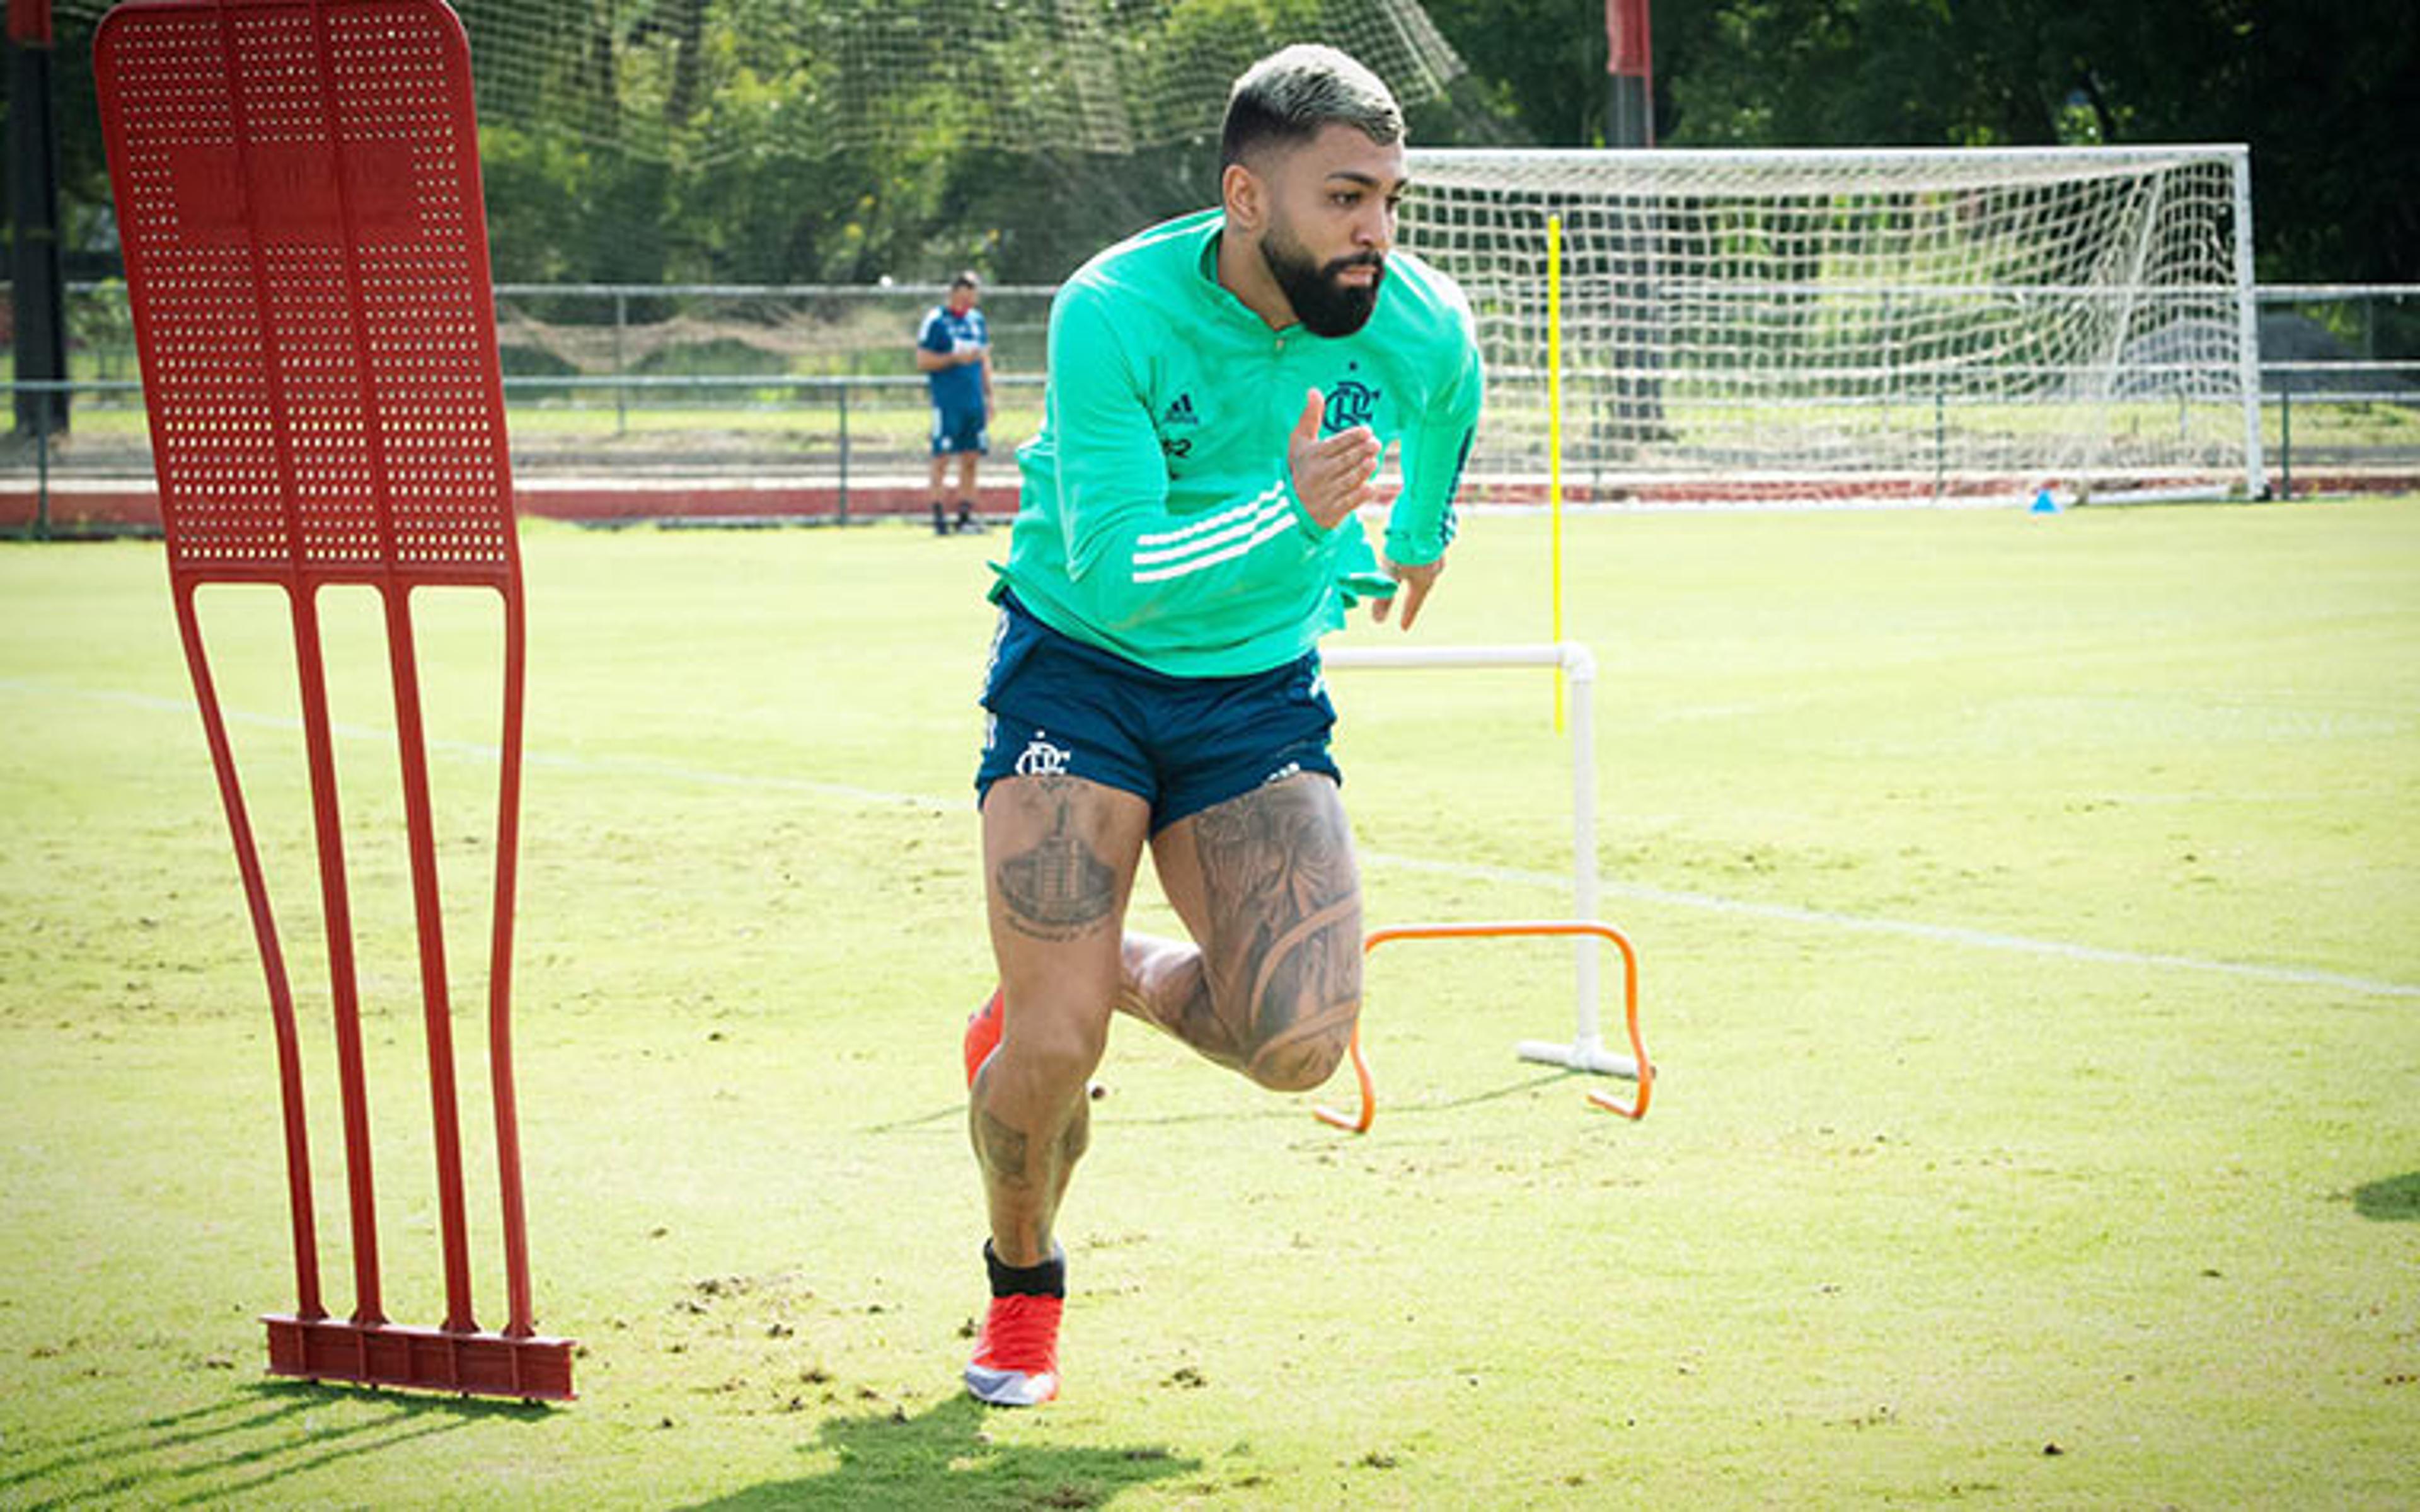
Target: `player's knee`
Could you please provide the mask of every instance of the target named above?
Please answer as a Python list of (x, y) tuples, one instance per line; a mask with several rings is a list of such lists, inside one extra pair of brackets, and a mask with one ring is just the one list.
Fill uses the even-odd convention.
[(1254, 1047), (1243, 1070), (1259, 1086), (1273, 1091), (1293, 1092), (1311, 1090), (1327, 1081), (1347, 1053), (1358, 1010), (1357, 999), (1326, 1006), (1308, 1021), (1299, 1021)]
[(1320, 931), (1269, 968), (1258, 970), (1263, 996), (1252, 1006), (1243, 1070), (1258, 1084), (1271, 1090), (1300, 1091), (1320, 1086), (1331, 1075), (1348, 1050), (1359, 1011), (1363, 964), (1357, 926)]
[(1105, 1024), (1097, 1029), (1088, 1022), (1092, 1016), (1031, 1012), (1020, 1014), (1011, 1007), (1000, 1052), (1015, 1073), (1051, 1088), (1080, 1088), (1097, 1067), (1106, 1048)]

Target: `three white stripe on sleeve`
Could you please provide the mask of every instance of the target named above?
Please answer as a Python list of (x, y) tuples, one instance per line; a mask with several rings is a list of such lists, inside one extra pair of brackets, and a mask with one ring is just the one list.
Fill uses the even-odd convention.
[(1241, 556), (1293, 527), (1292, 509), (1282, 483), (1278, 483), (1245, 503), (1198, 519), (1177, 530), (1137, 536), (1133, 581), (1144, 584), (1190, 575)]

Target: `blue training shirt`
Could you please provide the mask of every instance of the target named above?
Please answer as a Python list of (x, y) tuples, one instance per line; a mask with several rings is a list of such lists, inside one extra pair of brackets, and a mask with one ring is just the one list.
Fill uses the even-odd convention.
[[(988, 346), (987, 325), (980, 309), (971, 307), (964, 316), (954, 314), (945, 305), (937, 305), (925, 315), (917, 343), (923, 350), (946, 355), (965, 347), (980, 347)], [(946, 411), (979, 409), (984, 406), (983, 365), (980, 361), (936, 369), (926, 374), (933, 404)]]

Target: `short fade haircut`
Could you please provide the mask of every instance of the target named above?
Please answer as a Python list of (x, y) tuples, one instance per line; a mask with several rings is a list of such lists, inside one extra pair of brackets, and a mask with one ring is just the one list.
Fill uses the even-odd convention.
[(1386, 84), (1364, 65), (1337, 48), (1297, 43), (1257, 61), (1239, 77), (1233, 87), (1222, 128), (1221, 168), (1234, 164), (1272, 146), (1292, 147), (1307, 143), (1331, 123), (1352, 126), (1383, 147), (1402, 140), (1405, 130), (1401, 109)]

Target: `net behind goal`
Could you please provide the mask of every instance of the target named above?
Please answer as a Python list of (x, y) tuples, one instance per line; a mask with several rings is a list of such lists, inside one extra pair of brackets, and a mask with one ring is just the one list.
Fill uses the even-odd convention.
[[(709, 164), (743, 155), (814, 159), (851, 149), (937, 142), (1017, 153), (1124, 154), (1215, 131), (1233, 78), (1255, 58), (1289, 41), (1322, 40), (1347, 49), (1385, 78), (1407, 105), (1435, 98), (1464, 68), (1417, 0), (1257, 0), (1246, 5), (1177, 0), (450, 0), (470, 37), (481, 123), (560, 135), (644, 160)], [(54, 0), (65, 38), (77, 43), (116, 0)], [(230, 0), (238, 6), (308, 5), (312, 0)], [(336, 8), (373, 8), (377, 0), (323, 0)]]
[(2242, 147), (2141, 148), (1724, 151), (1414, 151), (1401, 240), (1458, 279), (1473, 303), (1490, 375), (1490, 415), (1473, 465), (1480, 498), (1539, 498), (1547, 469), (1547, 217), (1562, 222), (1563, 472), (1571, 497), (1682, 501), (1973, 500), (2096, 494), (2258, 492), (2261, 479), (2246, 154)]

